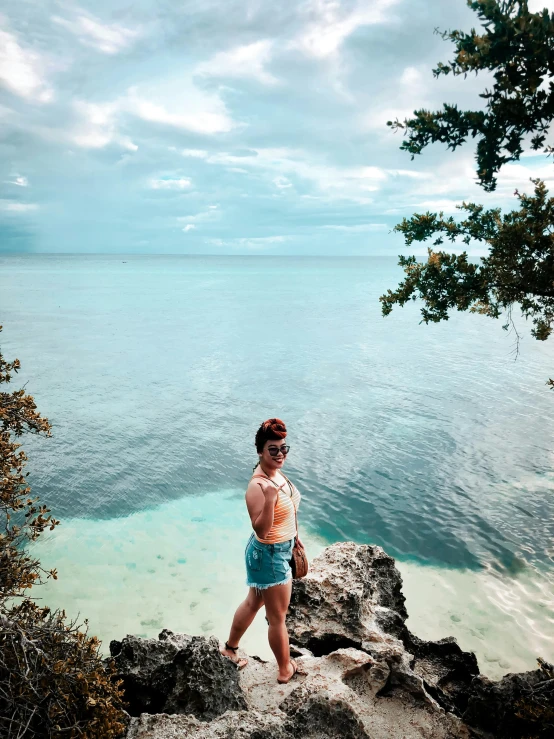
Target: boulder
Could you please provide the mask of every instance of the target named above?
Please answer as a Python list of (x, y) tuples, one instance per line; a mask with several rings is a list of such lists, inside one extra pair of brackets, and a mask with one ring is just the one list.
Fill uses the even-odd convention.
[(406, 629), (404, 623), (408, 615), (405, 608), (405, 599), (401, 591), (402, 581), (393, 559), (377, 546), (357, 545), (351, 542), (344, 542), (327, 547), (322, 554), (311, 563), (310, 571), (306, 577), (295, 582), (287, 622), (291, 639), (297, 645), (306, 647), (316, 656), (321, 656), (342, 647), (360, 648), (364, 642), (380, 641), (385, 634), (393, 639), (402, 635)]
[(475, 655), (462, 651), (453, 638), (435, 642), (425, 642), (412, 635), (404, 623), (408, 616), (402, 591), (402, 579), (393, 559), (379, 547), (345, 542), (327, 547), (321, 555), (312, 562), (309, 574), (294, 585), (287, 621), (291, 642), (298, 646), (307, 648), (315, 655), (324, 655), (342, 647), (351, 647), (364, 650), (389, 668), (389, 680), (383, 691), (399, 686), (449, 710), (464, 711), (467, 704), (466, 696), (473, 679), (479, 672)]
[(239, 684), (236, 666), (220, 654), (218, 639), (174, 634), (167, 629), (160, 633), (158, 641), (127, 636), (120, 642), (114, 640), (110, 644), (110, 652), (115, 664), (118, 678), (122, 679), (129, 712), (132, 716), (149, 713), (193, 714), (204, 721), (208, 721), (230, 709), (239, 710), (247, 706)]

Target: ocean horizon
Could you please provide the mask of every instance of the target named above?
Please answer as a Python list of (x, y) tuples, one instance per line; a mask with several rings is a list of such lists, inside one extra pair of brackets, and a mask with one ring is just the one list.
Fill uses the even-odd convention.
[[(552, 343), (533, 340), (529, 323), (514, 317), (521, 339), (519, 356), (514, 359), (514, 337), (501, 328), (503, 321), (460, 313), (443, 323), (423, 325), (417, 302), (382, 318), (379, 296), (404, 278), (396, 257), (229, 256), (0, 254), (1, 350), (7, 361), (18, 356), (23, 367), (7, 389), (25, 386), (52, 425), (52, 438), (22, 437), (32, 490), (62, 523), (31, 546), (46, 569), (57, 568), (60, 578), (32, 591), (43, 603), (87, 620), (107, 655), (109, 640), (131, 634), (152, 637), (162, 629), (226, 637), (233, 612), (246, 593), (243, 555), (250, 528), (243, 495), (256, 458), (253, 436), (260, 422), (273, 415), (285, 419), (291, 451), (284, 469), (302, 493), (298, 522), (311, 559), (330, 543), (347, 540), (380, 546), (395, 559), (404, 580), (409, 629), (424, 639), (455, 636), (462, 648), (476, 653), (482, 673), (495, 678), (507, 672), (532, 669), (538, 656), (553, 662), (554, 593), (553, 396), (544, 383), (554, 372)], [(265, 622), (261, 613), (243, 640), (247, 651), (269, 657)]]

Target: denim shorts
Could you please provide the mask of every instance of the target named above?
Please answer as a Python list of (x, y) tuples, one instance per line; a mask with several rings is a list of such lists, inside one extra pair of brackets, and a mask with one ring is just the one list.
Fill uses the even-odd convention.
[(253, 587), (260, 591), (275, 585), (287, 584), (292, 578), (292, 572), (290, 564), (294, 542), (294, 538), (285, 542), (273, 544), (260, 543), (252, 532), (246, 546), (245, 553), (245, 558), (247, 578), (246, 583), (248, 587)]

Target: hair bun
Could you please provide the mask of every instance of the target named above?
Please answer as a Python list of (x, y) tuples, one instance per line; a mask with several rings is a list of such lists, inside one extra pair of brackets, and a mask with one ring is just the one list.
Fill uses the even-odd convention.
[(265, 443), (269, 440), (280, 440), (285, 438), (287, 434), (287, 430), (284, 422), (278, 418), (272, 418), (263, 422), (260, 426), (256, 434), (255, 441), (255, 445), (258, 453), (262, 453)]
[(281, 419), (277, 418), (273, 418), (265, 421), (262, 425), (266, 430), (270, 428), (279, 431), (286, 432), (286, 428), (285, 424)]

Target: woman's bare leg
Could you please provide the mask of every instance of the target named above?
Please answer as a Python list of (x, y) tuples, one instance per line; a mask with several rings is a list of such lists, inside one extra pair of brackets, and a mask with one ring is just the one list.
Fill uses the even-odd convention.
[[(235, 613), (227, 642), (231, 647), (238, 647), (241, 638), (253, 621), (256, 615), (264, 602), (262, 596), (257, 594), (255, 588), (249, 588), (248, 594), (245, 600), (240, 604)], [(223, 655), (236, 659), (237, 655), (233, 651), (223, 648), (220, 650)]]
[(289, 639), (285, 621), (290, 601), (292, 589), (292, 580), (285, 584), (273, 586), (262, 591), (267, 617), (269, 622), (268, 635), (269, 643), (277, 661), (279, 670), (279, 679), (286, 680), (290, 678), (294, 670), (290, 661)]

